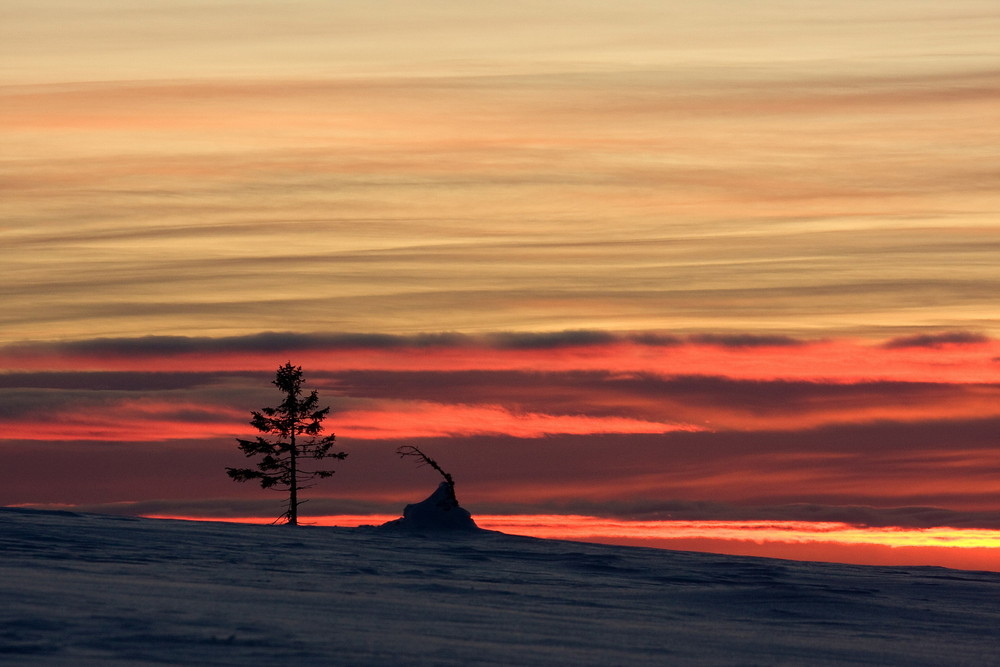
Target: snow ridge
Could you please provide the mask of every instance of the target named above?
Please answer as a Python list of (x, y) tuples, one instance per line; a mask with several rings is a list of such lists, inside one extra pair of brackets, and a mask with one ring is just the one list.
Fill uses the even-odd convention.
[(453, 486), (447, 482), (441, 482), (435, 491), (422, 502), (406, 505), (402, 518), (383, 524), (381, 528), (422, 532), (459, 531), (477, 531), (481, 530), (475, 523), (470, 513), (460, 506), (455, 496)]

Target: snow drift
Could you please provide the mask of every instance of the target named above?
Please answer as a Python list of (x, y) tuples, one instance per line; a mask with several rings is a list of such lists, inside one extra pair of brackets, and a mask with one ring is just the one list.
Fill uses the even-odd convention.
[(871, 567), (810, 563), (543, 540), (486, 531), (408, 532), (370, 528), (286, 527), (128, 518), (0, 508), (0, 663), (21, 665), (254, 664), (336, 665), (557, 665), (812, 664), (978, 665), (996, 663), (1000, 620), (1000, 574), (927, 567)]
[(472, 518), (470, 513), (460, 506), (455, 496), (453, 486), (447, 482), (441, 482), (437, 489), (423, 502), (405, 505), (402, 518), (382, 524), (382, 528), (420, 532), (459, 531), (476, 531), (480, 530)]

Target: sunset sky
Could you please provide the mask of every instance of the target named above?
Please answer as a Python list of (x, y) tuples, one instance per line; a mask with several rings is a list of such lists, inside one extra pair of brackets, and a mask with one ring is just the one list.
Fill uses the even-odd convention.
[[(746, 544), (774, 543), (771, 555), (814, 557), (760, 532), (759, 522), (846, 526), (829, 541), (892, 550), (892, 539), (864, 542), (864, 530), (900, 535), (944, 527), (967, 530), (982, 568), (1000, 553), (1000, 5), (990, 0), (610, 2), (282, 1), (6, 0), (0, 10), (0, 409), (1, 503), (151, 515), (224, 518), (271, 517), (280, 512), (280, 496), (228, 480), (224, 467), (245, 464), (234, 439), (251, 435), (248, 411), (279, 402), (270, 380), (284, 361), (303, 366), (308, 386), (333, 408), (328, 424), (349, 456), (302, 508), (308, 515), (392, 515), (434, 490), (435, 474), (394, 456), (400, 444), (419, 444), (453, 473), (462, 503), (475, 514), (568, 527), (601, 520), (631, 526), (583, 534), (643, 541), (633, 530), (700, 525), (758, 531)], [(700, 527), (676, 539), (703, 539)]]

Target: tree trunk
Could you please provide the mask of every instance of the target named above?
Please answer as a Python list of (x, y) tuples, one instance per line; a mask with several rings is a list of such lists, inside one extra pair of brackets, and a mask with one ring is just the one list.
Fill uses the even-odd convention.
[(289, 462), (290, 468), (290, 480), (288, 518), (288, 525), (298, 525), (297, 514), (297, 508), (298, 504), (297, 497), (297, 451), (295, 437), (295, 427), (293, 425), (290, 437), (290, 458)]

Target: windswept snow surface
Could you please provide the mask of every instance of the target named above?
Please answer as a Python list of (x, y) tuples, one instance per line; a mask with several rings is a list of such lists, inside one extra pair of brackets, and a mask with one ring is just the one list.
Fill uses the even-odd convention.
[(108, 665), (120, 664), (471, 665), (836, 664), (995, 665), (1000, 651), (1000, 574), (917, 567), (870, 567), (810, 563), (543, 540), (490, 532), (422, 534), (365, 528), (259, 526), (127, 518), (2, 508), (0, 512), (0, 662), (5, 664)]

